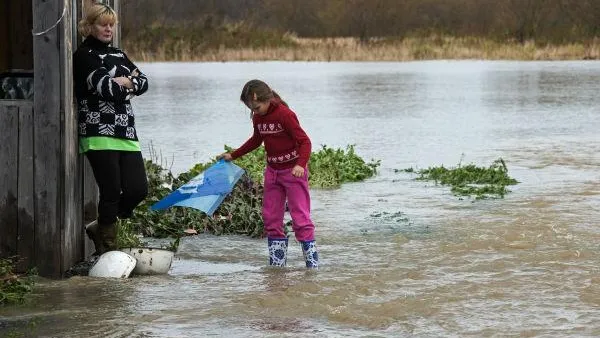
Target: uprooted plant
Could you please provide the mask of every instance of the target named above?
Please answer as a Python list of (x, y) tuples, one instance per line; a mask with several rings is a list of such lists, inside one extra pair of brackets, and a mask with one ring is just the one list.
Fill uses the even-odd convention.
[(518, 184), (518, 181), (508, 175), (508, 170), (505, 162), (501, 157), (492, 163), (489, 167), (479, 167), (473, 164), (463, 166), (459, 163), (456, 168), (447, 168), (443, 166), (437, 167), (430, 167), (427, 169), (415, 170), (412, 168), (394, 171), (399, 172), (418, 173), (416, 180), (429, 181), (433, 181), (438, 184), (451, 186), (451, 191), (454, 195), (459, 196), (474, 197), (476, 200), (490, 198), (503, 198), (509, 191), (506, 186)]

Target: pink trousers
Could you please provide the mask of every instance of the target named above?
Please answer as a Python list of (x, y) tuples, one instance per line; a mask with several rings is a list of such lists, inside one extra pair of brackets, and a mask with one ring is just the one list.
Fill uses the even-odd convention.
[(295, 236), (298, 241), (310, 241), (314, 240), (314, 225), (310, 216), (310, 196), (308, 182), (308, 170), (305, 170), (304, 177), (296, 177), (291, 174), (292, 169), (276, 170), (267, 166), (264, 177), (264, 184), (263, 207), (262, 211), (266, 234), (268, 238), (275, 239), (281, 239), (286, 238), (284, 231), (284, 218), (286, 198), (293, 225), (292, 225)]

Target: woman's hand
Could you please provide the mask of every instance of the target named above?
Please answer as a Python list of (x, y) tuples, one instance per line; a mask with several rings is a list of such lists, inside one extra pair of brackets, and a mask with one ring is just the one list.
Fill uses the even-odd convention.
[(129, 89), (133, 89), (134, 87), (132, 82), (129, 78), (121, 76), (122, 77), (118, 77), (112, 78), (112, 80), (121, 86), (122, 86)]
[(226, 161), (231, 161), (232, 159), (232, 157), (230, 153), (226, 152), (227, 153), (223, 153), (217, 156), (217, 159), (222, 159)]
[(305, 172), (304, 168), (298, 165), (295, 165), (292, 170), (292, 175), (296, 177), (303, 177)]

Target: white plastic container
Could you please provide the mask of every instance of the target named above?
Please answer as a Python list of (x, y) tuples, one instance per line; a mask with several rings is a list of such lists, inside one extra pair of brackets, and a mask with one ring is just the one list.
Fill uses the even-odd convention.
[(138, 261), (133, 271), (136, 274), (143, 275), (162, 274), (166, 274), (170, 269), (174, 256), (174, 252), (169, 250), (157, 248), (123, 248), (122, 251), (132, 256)]
[(128, 278), (135, 267), (137, 262), (135, 258), (122, 251), (110, 251), (101, 255), (89, 271), (88, 275), (92, 277), (126, 278)]

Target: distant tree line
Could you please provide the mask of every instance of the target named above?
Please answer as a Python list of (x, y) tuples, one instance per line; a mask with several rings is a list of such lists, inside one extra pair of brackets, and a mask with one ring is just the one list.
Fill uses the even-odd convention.
[(301, 37), (336, 37), (347, 36), (358, 37), (366, 41), (375, 37), (399, 37), (439, 34), (482, 37), (498, 39), (509, 39), (521, 42), (532, 40), (539, 42), (564, 43), (589, 40), (600, 35), (600, 0), (140, 0), (136, 1), (123, 1), (121, 17), (123, 36), (133, 35), (151, 25), (163, 27), (186, 26), (210, 30), (228, 23), (244, 23), (255, 27), (283, 32), (292, 32)]

